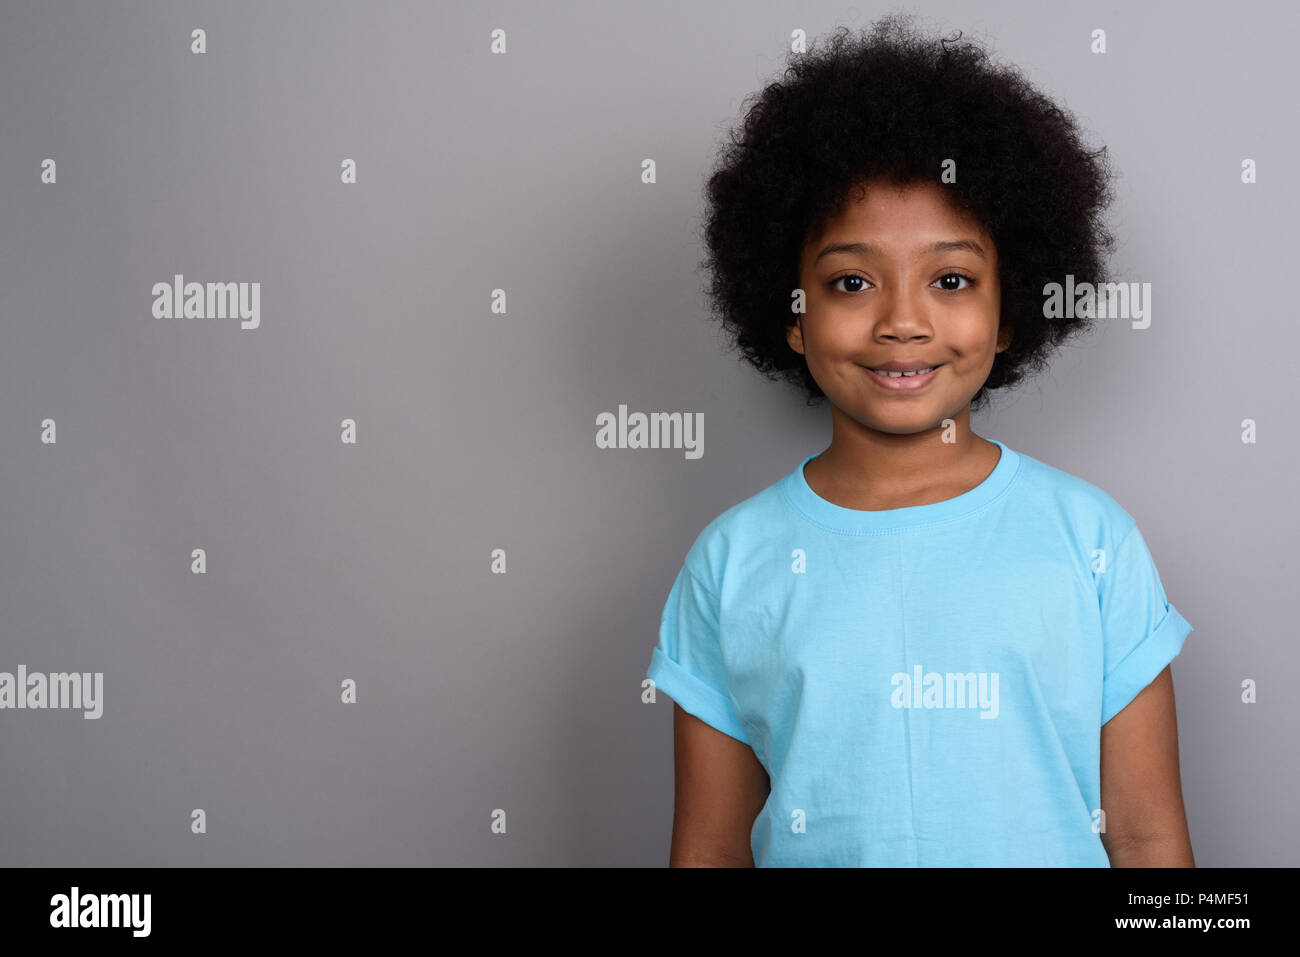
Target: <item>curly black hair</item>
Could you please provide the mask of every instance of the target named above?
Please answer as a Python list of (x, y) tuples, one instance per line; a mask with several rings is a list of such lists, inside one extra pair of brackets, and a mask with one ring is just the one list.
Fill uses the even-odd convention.
[(1073, 273), (1075, 283), (1098, 282), (1114, 240), (1101, 215), (1113, 198), (1106, 148), (1091, 151), (1083, 145), (1072, 114), (1033, 88), (1015, 67), (991, 65), (988, 53), (960, 37), (933, 39), (911, 30), (911, 16), (894, 13), (856, 36), (846, 27), (788, 59), (783, 81), (767, 84), (719, 154), (717, 167), (707, 181), (703, 236), (710, 302), (741, 356), (769, 378), (804, 388), (811, 406), (824, 397), (803, 356), (790, 347), (784, 330), (796, 320), (790, 309), (803, 244), (841, 210), (851, 189), (869, 181), (940, 182), (941, 164), (951, 157), (957, 165), (956, 183), (943, 184), (955, 205), (973, 215), (993, 239), (998, 253), (1002, 327), (1013, 330), (1011, 345), (996, 356), (988, 379), (972, 399), (972, 411), (986, 404), (988, 390), (1011, 386), (1042, 369), (1058, 343), (1094, 322), (1090, 317), (1045, 319), (1043, 286)]

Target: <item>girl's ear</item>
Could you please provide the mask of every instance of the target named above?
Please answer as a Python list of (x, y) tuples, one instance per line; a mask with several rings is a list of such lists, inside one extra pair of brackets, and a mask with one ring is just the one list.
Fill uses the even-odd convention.
[(796, 319), (792, 324), (786, 327), (786, 332), (787, 342), (794, 351), (802, 355), (804, 354), (804, 348), (802, 338), (802, 332), (800, 320)]
[(1000, 324), (999, 329), (996, 351), (1000, 353), (1010, 346), (1013, 336), (1013, 328), (1008, 324)]

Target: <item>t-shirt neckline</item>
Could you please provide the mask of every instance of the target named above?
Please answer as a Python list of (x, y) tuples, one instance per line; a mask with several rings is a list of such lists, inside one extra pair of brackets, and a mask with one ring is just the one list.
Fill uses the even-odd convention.
[(861, 510), (842, 507), (822, 498), (811, 489), (804, 475), (804, 467), (821, 452), (808, 455), (783, 482), (783, 491), (790, 505), (810, 521), (832, 530), (848, 534), (859, 534), (913, 527), (957, 518), (975, 511), (995, 499), (1011, 484), (1020, 467), (1020, 456), (1000, 441), (993, 439), (1002, 452), (995, 468), (979, 485), (953, 498), (934, 503), (883, 510)]

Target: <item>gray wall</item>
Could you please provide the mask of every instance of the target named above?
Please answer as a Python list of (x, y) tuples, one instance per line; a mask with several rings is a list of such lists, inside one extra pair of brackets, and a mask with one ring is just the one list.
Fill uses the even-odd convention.
[[(0, 863), (11, 865), (660, 865), (666, 863), (672, 811), (671, 700), (639, 701), (663, 601), (687, 548), (711, 517), (781, 477), (829, 440), (829, 414), (738, 365), (707, 318), (696, 233), (703, 179), (742, 99), (782, 68), (791, 31), (864, 25), (893, 6), (831, 3), (5, 3), (0, 8), (0, 670), (103, 672), (103, 717), (64, 710), (0, 710)], [(1196, 628), (1174, 666), (1187, 808), (1199, 865), (1297, 865), (1297, 658), (1291, 607), (1296, 561), (1296, 235), (1294, 3), (1046, 5), (1021, 2), (913, 6), (937, 26), (973, 33), (1077, 113), (1119, 166), (1118, 270), (1153, 287), (1151, 328), (1113, 322), (1059, 356), (1053, 368), (976, 418), (976, 431), (1101, 486), (1139, 520), (1171, 600)], [(261, 282), (260, 323), (153, 319), (151, 286), (178, 273), (198, 282)], [(629, 410), (704, 413), (704, 452), (596, 448), (596, 414)], [(1242, 158), (1258, 161), (1259, 183), (1239, 183)], [(1109, 53), (1089, 53), (1089, 32), (1107, 30)], [(488, 52), (495, 27), (507, 30), (507, 55)], [(206, 548), (207, 574), (191, 574), (191, 549)], [(358, 184), (339, 183), (344, 158), (357, 160)], [(1259, 703), (1239, 702), (1246, 678), (1259, 681)], [(639, 181), (644, 157), (657, 160), (658, 183)], [(208, 53), (190, 53), (193, 28), (206, 29)], [(357, 444), (340, 442), (342, 419), (357, 420)], [(506, 549), (507, 574), (491, 574), (492, 549)], [(207, 834), (191, 834), (192, 809), (207, 811)], [(357, 704), (339, 702), (344, 678), (357, 681)], [(488, 308), (496, 287), (507, 290), (507, 315)], [(1242, 420), (1258, 422), (1258, 443), (1242, 444)], [(44, 158), (57, 161), (57, 184), (40, 182)], [(44, 419), (57, 420), (57, 444), (40, 442)], [(490, 831), (495, 808), (507, 811), (507, 834)]]

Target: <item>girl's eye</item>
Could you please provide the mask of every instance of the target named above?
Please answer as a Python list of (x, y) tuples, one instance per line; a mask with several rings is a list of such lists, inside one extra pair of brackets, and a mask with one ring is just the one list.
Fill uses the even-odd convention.
[[(937, 282), (943, 282), (946, 280), (962, 280), (969, 284), (973, 284), (974, 281), (971, 278), (960, 273), (952, 272), (940, 278)], [(963, 291), (964, 287), (960, 287), (954, 288), (950, 286), (945, 288), (945, 291)]]
[[(864, 277), (848, 274), (832, 280), (830, 284), (832, 288), (842, 292), (851, 293), (860, 292), (867, 282)], [(857, 287), (847, 288), (842, 288), (837, 285), (842, 282), (849, 283), (857, 283)]]

